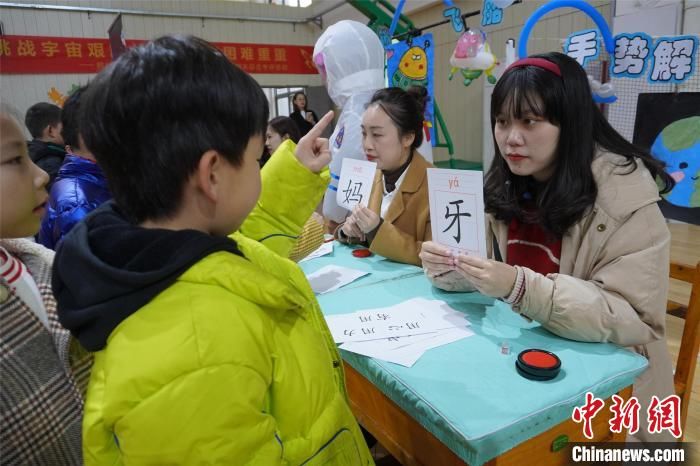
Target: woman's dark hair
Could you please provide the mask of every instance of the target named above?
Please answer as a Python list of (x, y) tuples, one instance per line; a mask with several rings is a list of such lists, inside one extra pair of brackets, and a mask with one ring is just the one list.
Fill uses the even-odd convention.
[[(622, 165), (629, 168), (629, 173), (636, 170), (638, 158), (655, 178), (659, 177), (664, 193), (673, 188), (673, 180), (664, 170), (665, 164), (654, 158), (645, 150), (628, 142), (611, 126), (593, 100), (588, 79), (584, 70), (575, 60), (561, 53), (552, 52), (533, 56), (551, 61), (559, 67), (562, 77), (537, 66), (516, 67), (506, 71), (494, 88), (491, 103), (491, 124), (493, 129), (498, 115), (520, 120), (527, 112), (543, 118), (560, 128), (559, 139), (556, 149), (556, 165), (554, 173), (548, 181), (539, 185), (529, 176), (517, 176), (511, 172), (499, 149), (494, 137), (495, 156), (485, 180), (485, 210), (506, 223), (514, 218), (522, 222), (537, 222), (554, 235), (561, 236), (596, 202), (597, 190), (591, 165), (598, 149), (624, 156), (628, 160)], [(523, 206), (526, 197), (531, 197), (535, 203), (535, 212), (526, 212)]]
[(293, 93), (292, 103), (295, 111), (299, 110), (297, 107), (296, 103), (296, 99), (298, 95), (303, 95), (305, 98), (305, 105), (303, 109), (305, 111), (307, 111), (308, 102), (308, 98), (304, 92), (300, 91)]
[(202, 39), (190, 36), (174, 35), (162, 37), (127, 51), (96, 76), (82, 98), (80, 127), (84, 140), (103, 170), (117, 205), (130, 221), (135, 223), (170, 217), (180, 207), (185, 184), (197, 168), (202, 155), (209, 150), (216, 150), (234, 166), (240, 166), (244, 152), (251, 138), (263, 135), (267, 127), (268, 102), (261, 88), (251, 77), (229, 61), (220, 51)]
[(412, 133), (414, 134), (414, 140), (411, 146), (412, 149), (416, 149), (422, 144), (423, 138), (423, 131), (424, 113), (427, 102), (430, 98), (425, 87), (419, 86), (412, 86), (406, 91), (396, 87), (380, 89), (373, 96), (368, 105), (378, 105), (390, 118), (398, 129), (400, 137)]
[(65, 101), (61, 114), (62, 129), (61, 134), (65, 145), (69, 145), (74, 149), (84, 149), (80, 143), (80, 133), (79, 129), (80, 111), (80, 100), (87, 88), (87, 84), (74, 90)]
[(301, 137), (299, 130), (295, 122), (291, 118), (283, 116), (279, 116), (274, 118), (268, 122), (268, 126), (271, 128), (282, 137), (286, 135), (296, 144)]

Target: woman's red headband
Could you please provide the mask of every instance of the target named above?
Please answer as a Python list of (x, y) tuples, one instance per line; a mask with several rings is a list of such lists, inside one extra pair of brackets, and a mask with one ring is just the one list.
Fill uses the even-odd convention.
[(558, 66), (554, 63), (548, 60), (541, 58), (525, 58), (517, 61), (512, 64), (508, 67), (506, 71), (507, 71), (513, 68), (518, 68), (528, 66), (535, 66), (546, 70), (556, 75), (561, 78), (562, 77), (561, 72)]

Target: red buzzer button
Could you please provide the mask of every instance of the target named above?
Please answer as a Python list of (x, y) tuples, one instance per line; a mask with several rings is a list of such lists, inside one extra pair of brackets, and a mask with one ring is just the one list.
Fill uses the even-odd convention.
[(372, 255), (371, 251), (368, 249), (356, 249), (352, 251), (352, 256), (360, 258), (364, 258), (368, 257)]

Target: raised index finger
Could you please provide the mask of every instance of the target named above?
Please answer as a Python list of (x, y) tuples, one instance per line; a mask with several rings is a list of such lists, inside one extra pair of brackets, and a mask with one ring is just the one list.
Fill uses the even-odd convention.
[(313, 140), (321, 136), (323, 132), (330, 123), (334, 116), (334, 111), (330, 110), (312, 127), (304, 138), (309, 138)]

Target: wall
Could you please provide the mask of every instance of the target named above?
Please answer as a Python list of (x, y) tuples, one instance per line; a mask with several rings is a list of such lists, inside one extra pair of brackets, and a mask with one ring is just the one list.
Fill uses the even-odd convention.
[[(452, 81), (448, 81), (449, 62), (457, 37), (449, 24), (429, 30), (433, 33), (435, 42), (435, 87), (436, 99), (447, 125), (455, 146), (455, 158), (464, 160), (481, 162), (484, 142), (483, 130), (484, 82), (482, 77), (467, 87), (463, 86), (457, 76)], [(561, 50), (561, 41), (571, 33), (582, 29), (594, 27), (593, 22), (584, 14), (572, 9), (560, 9), (550, 13), (540, 20), (532, 32), (528, 44), (528, 53)], [(502, 59), (505, 55), (505, 43), (508, 38), (518, 39), (522, 27), (529, 16), (546, 1), (526, 0), (523, 4), (516, 4), (506, 9), (502, 23), (498, 25), (484, 28), (488, 35), (488, 41), (497, 57)], [(442, 4), (408, 15), (417, 27), (442, 20)], [(611, 0), (590, 1), (607, 20), (611, 19)], [(470, 0), (454, 2), (461, 8), (462, 13), (481, 9), (483, 1)], [(481, 15), (467, 19), (467, 24), (472, 28), (480, 28)], [(448, 156), (447, 150), (437, 148), (434, 153), (436, 160), (446, 160)]]
[[(127, 39), (148, 39), (170, 33), (184, 33), (196, 35), (210, 41), (304, 45), (313, 45), (320, 32), (319, 27), (311, 23), (295, 24), (213, 19), (142, 16), (131, 14), (123, 14), (124, 34)], [(244, 16), (274, 18), (289, 18), (302, 20), (313, 13), (312, 9), (250, 3), (214, 1), (128, 0), (83, 1), (77, 0), (17, 0), (13, 3), (52, 4), (59, 5), (153, 11), (210, 15)], [(32, 10), (0, 7), (0, 17), (6, 35), (37, 35), (71, 37), (107, 38), (107, 29), (115, 17), (115, 13), (93, 13), (47, 10)], [(62, 74), (58, 75), (0, 75), (0, 100), (14, 106), (23, 114), (29, 106), (40, 101), (48, 101), (47, 92), (53, 87), (65, 94), (73, 85), (86, 84), (93, 74)], [(278, 75), (254, 74), (254, 78), (263, 86), (313, 86), (322, 85), (319, 75)]]
[[(346, 3), (328, 13), (323, 16), (323, 27), (325, 28), (342, 20), (352, 20), (362, 22), (366, 24), (368, 22), (368, 18), (348, 3)], [(406, 16), (410, 16), (416, 12), (424, 10), (438, 5), (442, 5), (442, 0), (405, 0), (404, 6), (402, 12)], [(333, 5), (330, 0), (315, 0), (313, 5), (315, 5), (317, 11), (321, 11), (325, 8), (329, 8)], [(387, 0), (396, 8), (399, 0)]]
[(683, 28), (683, 34), (700, 34), (700, 0), (686, 0), (685, 5)]

